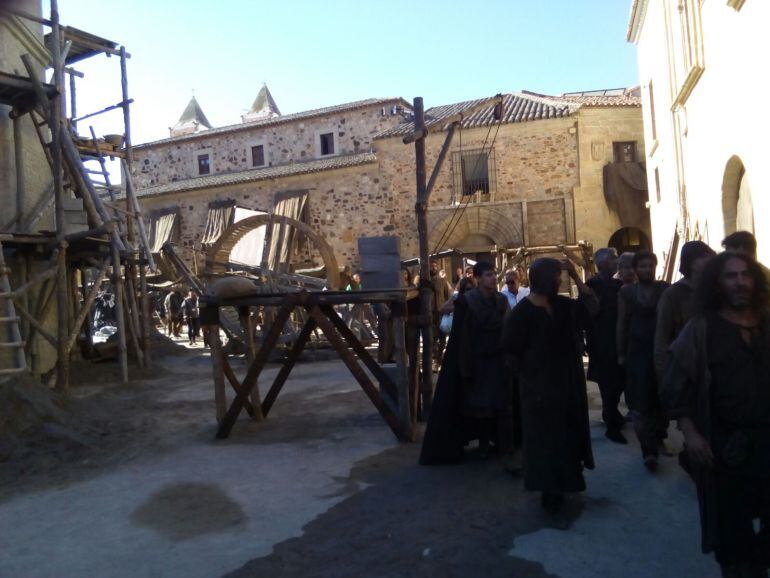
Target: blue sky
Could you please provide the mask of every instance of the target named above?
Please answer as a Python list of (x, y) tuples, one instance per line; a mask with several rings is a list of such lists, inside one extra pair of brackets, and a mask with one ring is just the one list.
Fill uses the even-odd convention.
[[(62, 22), (125, 44), (132, 57), (129, 63), (130, 92), (135, 101), (132, 119), (135, 143), (166, 137), (193, 92), (214, 126), (237, 123), (265, 80), (283, 114), (372, 97), (402, 96), (410, 101), (420, 94), (430, 106), (524, 89), (550, 93), (637, 85), (635, 48), (624, 39), (631, 0), (546, 0), (408, 1), (286, 0), (281, 1), (211, 0), (133, 0), (129, 2), (85, 0), (59, 0)], [(102, 56), (77, 66), (88, 75), (79, 88), (79, 115), (119, 101), (118, 62)], [(118, 128), (116, 115), (95, 120), (97, 131), (109, 132)]]

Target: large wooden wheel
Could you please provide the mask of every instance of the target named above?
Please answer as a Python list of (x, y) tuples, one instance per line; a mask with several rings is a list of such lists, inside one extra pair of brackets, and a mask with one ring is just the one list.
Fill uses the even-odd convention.
[(261, 227), (273, 227), (273, 233), (278, 229), (282, 231), (281, 237), (288, 238), (287, 231), (293, 229), (297, 234), (293, 236), (298, 239), (302, 237), (308, 238), (320, 255), (324, 265), (328, 289), (338, 289), (340, 284), (339, 270), (336, 258), (330, 245), (308, 225), (300, 221), (285, 216), (275, 215), (256, 215), (239, 221), (228, 228), (207, 252), (206, 265), (208, 273), (226, 273), (230, 262), (230, 254), (237, 243), (248, 233)]

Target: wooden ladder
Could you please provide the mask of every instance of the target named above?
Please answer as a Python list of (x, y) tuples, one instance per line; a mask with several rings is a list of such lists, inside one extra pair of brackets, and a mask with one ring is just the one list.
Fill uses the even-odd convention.
[(14, 375), (25, 372), (27, 367), (24, 349), (25, 344), (22, 340), (19, 322), (13, 302), (13, 296), (8, 275), (10, 271), (6, 264), (3, 250), (2, 241), (0, 241), (0, 302), (0, 327), (5, 327), (9, 329), (0, 331), (0, 339), (10, 338), (10, 341), (0, 341), (0, 349), (15, 349), (14, 357), (15, 367), (0, 367), (0, 376)]

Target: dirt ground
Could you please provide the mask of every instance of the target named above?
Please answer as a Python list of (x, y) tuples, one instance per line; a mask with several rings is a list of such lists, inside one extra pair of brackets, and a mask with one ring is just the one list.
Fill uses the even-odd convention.
[[(503, 472), (498, 460), (479, 461), (472, 450), (460, 465), (427, 468), (416, 465), (420, 444), (399, 445), (340, 361), (305, 362), (297, 366), (266, 423), (258, 424), (241, 417), (228, 440), (216, 441), (208, 352), (170, 343), (158, 349), (153, 371), (131, 374), (140, 378), (125, 386), (114, 385), (114, 366), (79, 366), (71, 395), (57, 402), (57, 415), (0, 465), (0, 576), (58, 577), (81, 576), (312, 576), (388, 576), (647, 577), (714, 577), (719, 575), (715, 562), (699, 553), (696, 508), (692, 485), (671, 459), (655, 477), (643, 471), (636, 443), (621, 447), (606, 441), (598, 416), (597, 392), (591, 388), (592, 429), (598, 468), (587, 476), (588, 492), (567, 502), (567, 529), (557, 528), (542, 514), (537, 496), (524, 491), (521, 480)], [(265, 374), (265, 384), (276, 371), (275, 366)], [(235, 363), (236, 372), (244, 373), (243, 363)]]

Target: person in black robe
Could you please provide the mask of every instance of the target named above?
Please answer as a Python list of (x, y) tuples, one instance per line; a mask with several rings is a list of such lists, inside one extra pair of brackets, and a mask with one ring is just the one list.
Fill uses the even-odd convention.
[(465, 443), (478, 438), (481, 457), (488, 455), (490, 442), (495, 440), (501, 453), (510, 452), (512, 444), (512, 426), (510, 386), (500, 342), (504, 320), (508, 307), (506, 298), (497, 291), (497, 276), (493, 265), (480, 261), (474, 267), (474, 274), (479, 286), (457, 296), (455, 301), (452, 328), (439, 375), (431, 411), (423, 440), (420, 463), (426, 465), (460, 461), (463, 456)]
[(698, 490), (703, 552), (713, 552), (725, 578), (767, 578), (770, 565), (770, 323), (768, 283), (759, 265), (749, 256), (727, 252), (716, 257), (706, 265), (696, 292), (697, 314), (690, 320), (670, 347), (660, 390), (661, 399), (683, 433), (692, 475)]
[(587, 347), (589, 356), (588, 379), (597, 382), (602, 400), (602, 418), (606, 427), (605, 437), (616, 443), (624, 444), (628, 443), (621, 431), (627, 419), (620, 413), (618, 406), (624, 389), (625, 377), (623, 369), (618, 363), (616, 334), (618, 309), (618, 295), (623, 281), (614, 277), (617, 270), (617, 254), (615, 248), (602, 248), (595, 252), (594, 259), (599, 273), (585, 283), (593, 290), (599, 301), (599, 310), (587, 332)]
[[(582, 358), (582, 332), (591, 324), (591, 317), (598, 309), (598, 301), (592, 291), (580, 279), (572, 263), (567, 259), (561, 262), (550, 258), (539, 258), (530, 267), (530, 295), (513, 309), (506, 320), (503, 335), (503, 350), (517, 359), (519, 371), (519, 387), (523, 432), (523, 446), (525, 466), (525, 486), (527, 490), (542, 492), (542, 505), (549, 513), (556, 514), (563, 504), (565, 493), (585, 490), (583, 468), (593, 469), (594, 463), (590, 437), (586, 382)], [(578, 287), (580, 295), (577, 301), (558, 294), (563, 269), (567, 271)]]
[(654, 280), (658, 257), (648, 251), (639, 251), (634, 255), (633, 264), (637, 279), (636, 283), (622, 287), (618, 295), (618, 310), (617, 347), (619, 364), (624, 366), (627, 377), (625, 395), (632, 417), (635, 432), (640, 443), (644, 465), (651, 473), (657, 470), (659, 453), (672, 454), (665, 444), (669, 420), (658, 398), (657, 379), (654, 363), (654, 342), (657, 320), (657, 307), (663, 293), (669, 286), (667, 282)]

